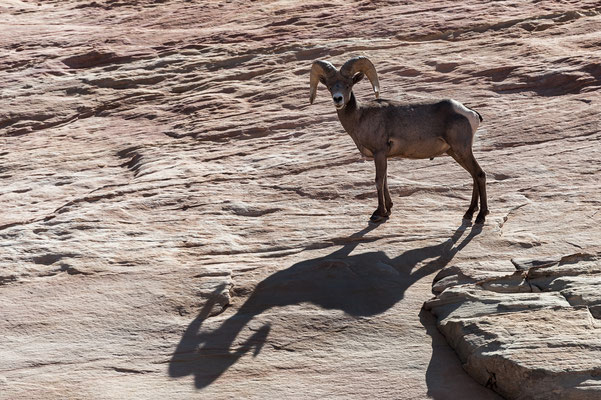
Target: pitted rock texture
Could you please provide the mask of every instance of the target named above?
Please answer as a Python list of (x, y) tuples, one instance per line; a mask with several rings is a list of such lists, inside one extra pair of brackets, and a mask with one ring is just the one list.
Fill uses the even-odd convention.
[(601, 293), (601, 255), (578, 253), (555, 259), (514, 260), (515, 270), (514, 274), (481, 280), (471, 284), (459, 284), (448, 287), (424, 306), (437, 316), (439, 328), (460, 357), (465, 369), (477, 380), (507, 398), (516, 399), (546, 399), (550, 398), (597, 399), (601, 392)]
[[(598, 1), (396, 2), (285, 1), (233, 2), (126, 0), (5, 1), (0, 4), (0, 146), (0, 301), (0, 397), (9, 399), (122, 398), (499, 398), (473, 368), (462, 369), (461, 362), (437, 330), (434, 316), (420, 308), (433, 291), (449, 297), (458, 286), (511, 275), (529, 260), (547, 260), (559, 254), (598, 254), (601, 215), (600, 170), (601, 8)], [(460, 221), (471, 198), (472, 178), (450, 158), (390, 161), (388, 181), (395, 205), (390, 220), (376, 227), (367, 222), (376, 204), (373, 163), (363, 162), (350, 138), (344, 133), (323, 85), (313, 106), (309, 105), (308, 75), (313, 59), (326, 59), (338, 66), (356, 54), (368, 56), (378, 69), (383, 99), (454, 98), (479, 111), (485, 118), (475, 138), (474, 153), (487, 174), (490, 214), (484, 227)], [(513, 295), (526, 296), (534, 306), (548, 300), (565, 328), (584, 329), (585, 304), (596, 294), (579, 276), (564, 277), (564, 289), (518, 294), (510, 284), (493, 283), (509, 292), (469, 289), (476, 293), (492, 293), (511, 307)], [(374, 96), (364, 81), (354, 88), (359, 101)], [(574, 370), (569, 368), (556, 372), (567, 388)], [(596, 394), (595, 377), (579, 384)], [(441, 328), (460, 356), (452, 335)], [(533, 325), (519, 325), (524, 336)], [(530, 361), (521, 364), (530, 373)]]

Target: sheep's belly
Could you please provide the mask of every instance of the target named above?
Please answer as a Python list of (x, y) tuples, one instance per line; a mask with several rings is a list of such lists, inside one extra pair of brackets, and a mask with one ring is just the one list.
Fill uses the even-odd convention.
[(394, 157), (414, 159), (420, 159), (436, 157), (447, 152), (451, 146), (442, 138), (438, 137), (439, 138), (425, 139), (421, 139), (415, 142), (408, 142), (406, 141), (402, 142), (393, 138), (390, 141), (390, 149), (388, 157)]

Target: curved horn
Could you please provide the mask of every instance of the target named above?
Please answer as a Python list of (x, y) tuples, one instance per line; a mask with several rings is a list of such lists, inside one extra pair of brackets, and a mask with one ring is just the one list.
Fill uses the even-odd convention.
[(377, 99), (379, 96), (380, 89), (379, 82), (376, 70), (374, 66), (368, 58), (361, 56), (349, 59), (341, 68), (340, 73), (348, 78), (352, 78), (356, 73), (361, 72), (365, 74), (370, 81), (372, 85), (373, 90)]
[(317, 91), (317, 86), (321, 78), (325, 78), (330, 76), (336, 73), (336, 69), (331, 63), (324, 61), (318, 60), (313, 63), (310, 74), (310, 103), (313, 104)]

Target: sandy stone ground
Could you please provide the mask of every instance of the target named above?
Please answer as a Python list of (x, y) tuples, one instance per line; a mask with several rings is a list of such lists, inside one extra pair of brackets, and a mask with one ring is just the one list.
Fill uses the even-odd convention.
[[(467, 2), (295, 1), (4, 0), (0, 4), (0, 399), (289, 399), (330, 398), (451, 399), (542, 398), (598, 399), (601, 394), (601, 106), (601, 4), (593, 0)], [(490, 213), (483, 227), (461, 220), (471, 198), (472, 178), (448, 156), (422, 160), (391, 160), (387, 169), (394, 206), (390, 220), (377, 226), (367, 221), (377, 205), (373, 163), (363, 160), (339, 122), (327, 90), (321, 85), (314, 105), (309, 105), (309, 70), (314, 59), (328, 60), (338, 66), (354, 55), (369, 56), (378, 70), (382, 97), (407, 101), (454, 97), (483, 115), (473, 151), (486, 173)], [(374, 97), (368, 82), (355, 86), (358, 101)]]

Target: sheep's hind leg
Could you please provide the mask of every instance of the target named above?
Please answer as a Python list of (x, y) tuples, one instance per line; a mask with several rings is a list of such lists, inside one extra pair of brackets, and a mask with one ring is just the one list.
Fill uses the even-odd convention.
[(489, 213), (487, 206), (486, 189), (486, 175), (476, 160), (470, 148), (469, 150), (462, 154), (458, 154), (456, 151), (450, 150), (447, 153), (453, 157), (463, 168), (469, 172), (473, 179), (473, 184), (472, 199), (469, 207), (464, 216), (465, 219), (471, 220), (473, 214), (477, 207), (478, 198), (480, 198), (480, 210), (475, 221), (476, 224), (484, 224), (486, 215)]
[(371, 221), (377, 223), (381, 222), (387, 219), (390, 214), (390, 210), (386, 205), (392, 206), (392, 202), (389, 195), (386, 181), (387, 167), (386, 153), (377, 153), (374, 155), (374, 159), (376, 170), (376, 176), (375, 180), (378, 196), (378, 207), (374, 212), (370, 218)]
[(385, 203), (387, 214), (390, 215), (393, 204), (390, 195), (387, 181), (387, 177), (386, 175), (384, 182), (384, 187)]
[(478, 210), (478, 204), (479, 194), (478, 183), (475, 178), (474, 180), (473, 178), (473, 186), (472, 197), (470, 205), (468, 209), (464, 215), (463, 218), (471, 221), (474, 211)]
[(485, 218), (489, 213), (487, 204), (486, 185), (486, 175), (472, 155), (473, 162), (474, 162), (478, 169), (477, 176), (479, 190), (480, 204), (480, 210), (476, 218), (475, 223), (478, 224), (482, 224), (485, 222)]

